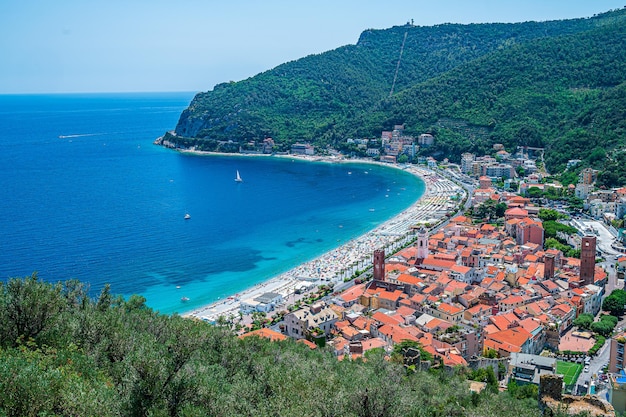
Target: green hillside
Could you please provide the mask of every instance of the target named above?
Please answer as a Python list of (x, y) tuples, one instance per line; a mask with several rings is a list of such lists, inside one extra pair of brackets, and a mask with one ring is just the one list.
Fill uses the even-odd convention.
[(479, 394), (471, 394), (464, 372), (449, 373), (438, 371), (408, 372), (396, 362), (385, 360), (380, 352), (369, 354), (366, 361), (338, 361), (331, 351), (312, 350), (303, 344), (292, 341), (274, 342), (257, 338), (238, 339), (226, 328), (176, 316), (161, 315), (146, 307), (142, 297), (134, 296), (127, 300), (111, 296), (106, 287), (95, 301), (89, 298), (83, 285), (73, 280), (53, 285), (29, 277), (0, 283), (0, 415), (5, 416), (278, 416), (381, 416), (535, 416), (540, 414), (536, 400), (519, 400), (506, 393), (498, 393), (495, 385)]
[[(595, 156), (621, 147), (625, 108), (623, 84), (626, 80), (625, 38), (626, 10), (616, 10), (589, 18), (558, 21), (505, 24), (439, 25), (430, 27), (400, 26), (384, 30), (365, 30), (356, 44), (286, 63), (246, 80), (216, 85), (213, 90), (198, 95), (183, 113), (175, 130), (178, 138), (167, 138), (185, 146), (195, 146), (205, 150), (237, 151), (241, 143), (272, 137), (281, 150), (298, 141), (308, 141), (320, 146), (340, 146), (349, 137), (378, 137), (381, 130), (389, 130), (394, 124), (405, 123), (409, 133), (419, 134), (427, 131), (435, 134), (437, 145), (428, 152), (458, 160), (462, 151), (483, 151), (499, 141), (510, 148), (520, 145), (539, 145), (548, 148), (546, 163), (550, 170), (561, 170), (566, 159), (590, 156), (596, 148)], [(600, 165), (600, 157), (586, 162)]]

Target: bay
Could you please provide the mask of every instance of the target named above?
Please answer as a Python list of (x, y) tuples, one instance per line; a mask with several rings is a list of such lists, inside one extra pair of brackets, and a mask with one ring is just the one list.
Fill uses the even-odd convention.
[[(179, 116), (194, 95), (190, 93), (19, 95), (0, 96), (0, 193), (0, 279), (27, 276), (36, 271), (41, 279), (53, 282), (76, 278), (88, 284), (94, 297), (107, 282), (115, 294), (146, 296), (148, 305), (164, 313), (183, 312), (255, 285), (311, 259), (379, 225), (417, 200), (425, 190), (423, 182), (409, 173), (388, 167), (368, 164), (303, 162), (292, 158), (187, 155), (152, 145), (154, 139), (175, 126)], [(234, 182), (237, 169), (245, 181)], [(181, 296), (189, 297), (188, 303), (181, 303)]]

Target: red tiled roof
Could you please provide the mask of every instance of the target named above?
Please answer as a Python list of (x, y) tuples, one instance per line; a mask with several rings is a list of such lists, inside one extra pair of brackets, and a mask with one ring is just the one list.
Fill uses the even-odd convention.
[(268, 328), (263, 328), (256, 330), (252, 331), (239, 336), (240, 339), (242, 339), (255, 336), (269, 339), (273, 341), (279, 341), (287, 339), (287, 336), (283, 335), (283, 334)]

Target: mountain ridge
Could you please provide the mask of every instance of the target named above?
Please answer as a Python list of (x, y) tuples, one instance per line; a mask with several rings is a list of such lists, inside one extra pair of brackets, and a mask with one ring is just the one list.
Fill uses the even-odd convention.
[[(621, 28), (626, 17), (624, 8), (585, 18), (539, 22), (472, 24), (444, 24), (433, 26), (413, 26), (409, 24), (380, 30), (368, 29), (362, 32), (357, 43), (285, 63), (242, 81), (218, 84), (212, 90), (198, 94), (181, 116), (170, 141), (184, 147), (194, 146), (203, 150), (238, 151), (239, 145), (272, 137), (277, 144), (277, 150), (287, 150), (292, 143), (300, 141), (310, 142), (322, 149), (329, 146), (339, 149), (348, 137), (378, 137), (381, 130), (389, 130), (393, 124), (405, 123), (410, 133), (435, 132), (437, 145), (430, 150), (432, 154), (457, 160), (463, 151), (485, 151), (493, 142), (503, 142), (511, 148), (524, 141), (541, 142), (549, 149), (573, 134), (555, 135), (561, 119), (584, 113), (598, 125), (602, 125), (599, 88), (614, 89), (626, 80), (624, 65), (626, 58), (622, 52), (626, 36)], [(461, 119), (471, 124), (492, 129), (488, 139), (469, 147), (459, 132), (437, 128), (437, 121), (443, 118)], [(576, 142), (571, 152), (548, 158), (549, 169), (561, 170), (564, 160), (579, 148), (588, 150)], [(593, 138), (600, 134), (595, 131), (589, 132), (589, 125), (570, 122), (567, 129), (583, 128)], [(428, 112), (420, 103), (408, 102), (408, 97), (422, 97), (430, 100)], [(528, 106), (526, 120), (515, 112), (522, 105)], [(619, 141), (612, 137), (607, 143), (607, 151), (612, 150)], [(587, 100), (585, 106), (574, 106), (569, 100)], [(554, 120), (546, 125), (546, 106)], [(614, 105), (620, 107), (625, 103), (620, 99), (614, 99)], [(578, 78), (592, 82), (575, 84)], [(603, 78), (608, 81), (604, 86), (596, 81)], [(559, 93), (553, 99), (548, 94), (555, 91)], [(532, 135), (524, 140), (526, 128)], [(488, 95), (484, 85), (493, 89)], [(588, 113), (595, 108), (594, 116)]]

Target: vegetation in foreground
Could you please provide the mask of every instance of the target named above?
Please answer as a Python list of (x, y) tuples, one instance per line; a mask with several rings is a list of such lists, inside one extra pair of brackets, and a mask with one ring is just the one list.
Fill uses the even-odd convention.
[(162, 315), (146, 307), (143, 297), (133, 296), (127, 300), (112, 296), (106, 286), (97, 299), (90, 299), (84, 286), (76, 281), (53, 284), (44, 283), (34, 276), (11, 279), (0, 285), (0, 416), (71, 415), (76, 416), (365, 416), (535, 416), (539, 414), (536, 399), (522, 399), (488, 388), (480, 394), (470, 393), (466, 378), (473, 373), (461, 370), (450, 373), (439, 371), (408, 371), (394, 360), (386, 360), (380, 351), (368, 355), (366, 360), (338, 361), (330, 351), (311, 349), (295, 341), (273, 342), (255, 337), (242, 339), (234, 337), (228, 329), (181, 317)]

